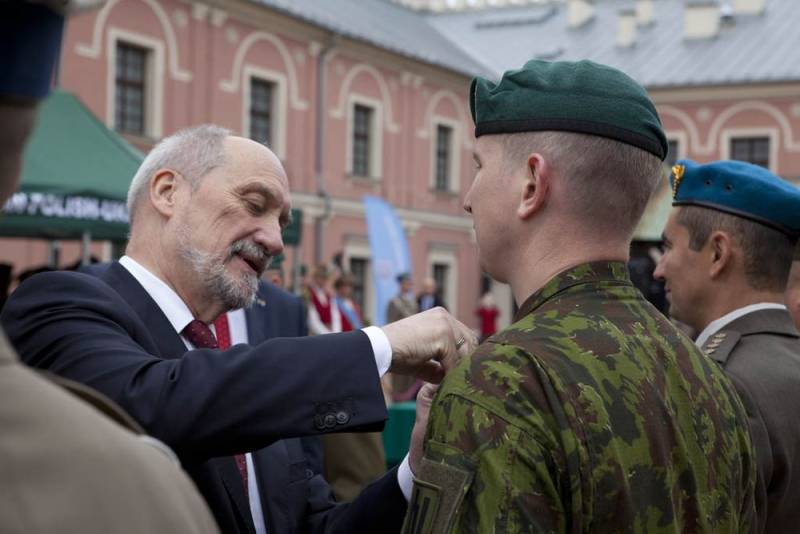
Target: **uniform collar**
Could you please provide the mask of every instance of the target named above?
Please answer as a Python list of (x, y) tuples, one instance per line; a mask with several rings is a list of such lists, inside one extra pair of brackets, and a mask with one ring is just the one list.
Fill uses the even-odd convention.
[(561, 272), (548, 281), (543, 287), (534, 293), (524, 302), (515, 315), (514, 322), (519, 320), (559, 294), (575, 286), (601, 282), (610, 282), (623, 285), (631, 285), (627, 268), (625, 263), (620, 261), (596, 261), (578, 265), (567, 269)]
[(753, 304), (736, 309), (709, 323), (697, 337), (694, 343), (699, 347), (703, 347), (707, 340), (715, 333), (721, 330), (726, 326), (737, 319), (746, 315), (757, 311), (774, 309), (787, 311), (786, 305), (778, 303), (769, 303), (765, 302)]

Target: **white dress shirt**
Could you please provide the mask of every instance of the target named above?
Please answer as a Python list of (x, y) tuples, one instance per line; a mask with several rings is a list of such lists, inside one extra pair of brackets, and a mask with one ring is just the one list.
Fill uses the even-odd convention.
[[(187, 348), (191, 350), (195, 348), (180, 332), (195, 318), (186, 304), (173, 289), (143, 266), (128, 256), (124, 256), (118, 261), (136, 279), (165, 315), (173, 328), (180, 336)], [(369, 338), (373, 351), (379, 376), (383, 376), (390, 368), (392, 349), (385, 334), (379, 327), (371, 326), (361, 329)], [(257, 534), (266, 534), (265, 523), (251, 454), (247, 452), (246, 457), (248, 476), (248, 491), (251, 511)], [(244, 309), (227, 312), (232, 345), (249, 342)], [(407, 454), (398, 470), (398, 483), (406, 500), (410, 501), (413, 484), (413, 479)], [(216, 334), (213, 324), (209, 327)]]
[(745, 315), (756, 311), (770, 309), (776, 309), (787, 310), (786, 306), (778, 303), (757, 303), (737, 309), (709, 323), (697, 337), (695, 343), (698, 347), (702, 347), (710, 336), (722, 329), (728, 324)]

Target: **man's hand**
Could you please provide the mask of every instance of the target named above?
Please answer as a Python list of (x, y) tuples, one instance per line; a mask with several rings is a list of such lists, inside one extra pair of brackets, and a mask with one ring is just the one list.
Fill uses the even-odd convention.
[(392, 349), (392, 362), (389, 370), (393, 373), (414, 375), (428, 382), (439, 383), (447, 372), (455, 366), (463, 355), (470, 354), (477, 344), (477, 340), (472, 330), (456, 319), (441, 307), (436, 307), (384, 326), (382, 328), (388, 339)]
[(421, 460), (424, 452), (424, 444), (429, 413), (434, 396), (439, 386), (427, 382), (420, 390), (417, 396), (416, 403), (416, 412), (415, 423), (411, 434), (409, 450), (409, 464), (412, 474), (416, 475)]

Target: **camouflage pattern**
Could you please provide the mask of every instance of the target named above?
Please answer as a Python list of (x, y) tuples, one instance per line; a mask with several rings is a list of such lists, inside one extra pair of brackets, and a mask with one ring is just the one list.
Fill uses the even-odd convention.
[(745, 412), (729, 381), (715, 363), (707, 358), (632, 286), (623, 262), (594, 262), (562, 272), (524, 303), (511, 326), (490, 338), (449, 374), (439, 391), (431, 411), (425, 453), (405, 525), (405, 533), (614, 532), (681, 533), (704, 532), (751, 532), (754, 519), (755, 463)]

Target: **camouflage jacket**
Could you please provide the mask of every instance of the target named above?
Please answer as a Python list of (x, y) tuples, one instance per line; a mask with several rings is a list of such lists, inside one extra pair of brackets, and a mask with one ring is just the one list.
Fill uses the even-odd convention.
[(425, 449), (404, 528), (405, 533), (614, 532), (680, 533), (703, 532), (750, 532), (754, 517), (755, 461), (744, 408), (722, 371), (641, 296), (630, 282), (624, 263), (598, 262), (577, 266), (556, 276), (524, 303), (511, 326), (487, 340), (446, 378), (432, 406)]

